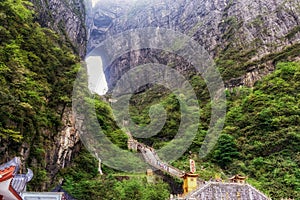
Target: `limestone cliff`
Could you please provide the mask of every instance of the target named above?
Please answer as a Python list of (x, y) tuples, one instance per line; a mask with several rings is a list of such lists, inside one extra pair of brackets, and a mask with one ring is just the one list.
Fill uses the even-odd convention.
[[(64, 168), (70, 165), (72, 160), (78, 153), (82, 147), (79, 136), (76, 130), (71, 107), (71, 103), (67, 101), (53, 100), (53, 92), (50, 96), (46, 95), (48, 99), (44, 101), (49, 102), (59, 102), (51, 105), (54, 116), (48, 115), (49, 121), (54, 117), (53, 124), (49, 124), (41, 126), (35, 124), (33, 131), (29, 131), (22, 141), (16, 145), (10, 141), (9, 142), (0, 140), (2, 144), (0, 150), (0, 161), (4, 162), (10, 159), (14, 156), (20, 156), (22, 161), (22, 170), (26, 172), (26, 167), (30, 167), (34, 172), (34, 185), (29, 189), (38, 191), (47, 190), (54, 184), (55, 178), (60, 169)], [(74, 53), (82, 58), (85, 56), (86, 48), (87, 34), (85, 26), (85, 6), (83, 1), (79, 0), (32, 0), (33, 7), (29, 7), (35, 10), (35, 21), (39, 23), (42, 27), (49, 28), (59, 34), (52, 37), (62, 37), (62, 46), (66, 46), (70, 52), (73, 50)], [(66, 89), (60, 92), (68, 98), (71, 98), (72, 84), (72, 79), (71, 84), (62, 88)], [(52, 68), (56, 70), (57, 76), (68, 78), (64, 72), (59, 72), (56, 68), (57, 63), (52, 62)], [(50, 81), (54, 88), (58, 90), (55, 86), (65, 83), (55, 83), (55, 79)], [(72, 63), (65, 64), (63, 61), (59, 61), (66, 66), (60, 67), (71, 67)], [(26, 140), (28, 135), (30, 135), (30, 140)], [(13, 125), (19, 127), (18, 122)], [(49, 49), (54, 47), (49, 44)], [(43, 63), (45, 59), (41, 57)], [(44, 65), (35, 67), (45, 67)], [(42, 49), (37, 50), (42, 52)], [(53, 59), (56, 59), (54, 54)], [(33, 43), (39, 41), (32, 41)]]
[[(116, 0), (114, 1), (102, 1), (94, 7), (92, 16), (93, 22), (90, 26), (90, 39), (88, 45), (89, 52), (109, 36), (126, 30), (144, 27), (162, 27), (179, 31), (191, 37), (206, 49), (216, 61), (228, 88), (240, 85), (254, 86), (252, 85), (263, 76), (273, 71), (276, 62), (282, 60), (295, 58), (298, 54), (300, 37), (299, 0), (256, 0), (252, 1), (242, 0), (184, 0), (142, 1), (142, 0), (130, 2)], [(125, 71), (129, 69), (128, 65), (124, 66), (121, 62), (116, 61), (115, 64), (109, 67), (106, 72), (108, 85), (112, 85), (120, 76)], [(131, 58), (130, 62), (139, 63), (135, 59), (144, 60), (136, 54), (132, 53), (127, 59)]]
[[(218, 66), (223, 75), (227, 87), (234, 87), (240, 85), (251, 86), (264, 75), (274, 70), (275, 63), (284, 59), (294, 59), (298, 56), (300, 36), (300, 0), (256, 0), (252, 1), (242, 0), (157, 0), (150, 1), (141, 0), (130, 2), (118, 0), (113, 1), (105, 0), (101, 1), (92, 10), (89, 3), (84, 4), (83, 0), (32, 0), (36, 11), (36, 20), (44, 27), (48, 27), (61, 34), (72, 50), (83, 58), (87, 47), (89, 52), (109, 36), (131, 29), (143, 27), (163, 27), (179, 31), (191, 37), (206, 48), (215, 59)], [(36, 148), (43, 157), (46, 162), (41, 164), (46, 170), (50, 185), (59, 170), (69, 165), (72, 159), (81, 146), (72, 115), (70, 105), (57, 105), (58, 109), (57, 113), (61, 119), (61, 123), (56, 131), (45, 129), (43, 134), (45, 143), (41, 145), (47, 146), (47, 152), (43, 152), (42, 149)], [(117, 60), (107, 69), (106, 74), (109, 86), (112, 87), (114, 82), (119, 79), (122, 74), (133, 66), (149, 62), (155, 62), (167, 65), (175, 61), (179, 70), (185, 71), (189, 69), (189, 63), (185, 63), (181, 58), (171, 54), (163, 54), (158, 50), (142, 50), (128, 53)], [(24, 161), (28, 159), (32, 147), (24, 141), (18, 151)], [(8, 145), (4, 144), (0, 149), (1, 152), (5, 152), (4, 160), (11, 156)], [(41, 191), (47, 189), (48, 183), (40, 186)], [(32, 158), (31, 163), (39, 162)], [(87, 21), (88, 29), (84, 28)]]
[[(31, 0), (34, 4), (37, 14), (37, 20), (42, 26), (47, 27), (55, 31), (64, 38), (65, 42), (73, 49), (74, 53), (79, 55), (82, 59), (85, 56), (86, 50), (87, 32), (85, 24), (85, 14), (86, 9), (89, 5), (88, 1), (84, 2), (83, 0)], [(57, 132), (58, 133), (49, 133), (44, 135), (52, 135), (53, 137), (49, 138), (50, 142), (45, 155), (46, 169), (50, 177), (49, 183), (43, 183), (42, 190), (48, 189), (49, 185), (47, 184), (53, 184), (54, 177), (56, 176), (60, 169), (64, 168), (70, 165), (72, 160), (80, 150), (82, 146), (80, 140), (79, 135), (75, 127), (75, 123), (72, 112), (71, 105), (59, 105), (58, 113), (61, 115), (61, 125)]]
[(34, 4), (37, 14), (37, 20), (42, 26), (50, 28), (61, 34), (73, 49), (75, 53), (79, 54), (81, 57), (85, 57), (87, 36), (87, 31), (85, 27), (85, 9), (87, 3), (84, 2), (84, 0), (66, 0), (68, 1), (60, 0), (31, 0)]

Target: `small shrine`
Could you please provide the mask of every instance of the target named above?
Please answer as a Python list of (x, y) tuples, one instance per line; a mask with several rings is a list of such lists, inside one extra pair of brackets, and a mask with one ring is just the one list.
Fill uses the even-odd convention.
[(147, 177), (146, 175), (147, 180), (147, 184), (148, 183), (154, 184), (155, 182), (155, 177), (152, 169), (147, 169), (146, 173)]
[(21, 195), (25, 190), (26, 192), (26, 184), (31, 180), (33, 176), (33, 172), (29, 169), (27, 174), (18, 174), (21, 164), (20, 158), (19, 157), (15, 157), (15, 158), (8, 162), (2, 165), (0, 165), (0, 200), (22, 200)]
[(198, 185), (197, 180), (199, 175), (194, 173), (197, 171), (196, 170), (196, 165), (194, 160), (192, 159), (189, 160), (190, 164), (190, 173), (185, 173), (183, 177), (182, 178), (184, 179), (183, 186), (183, 194), (185, 195), (194, 190), (197, 189)]
[(185, 195), (194, 190), (197, 189), (198, 186), (197, 181), (199, 175), (197, 174), (190, 173), (186, 173), (183, 177), (184, 180), (183, 185), (183, 189), (184, 195)]
[(235, 183), (243, 183), (241, 184), (245, 183), (246, 177), (239, 175), (235, 175), (230, 178), (228, 178), (230, 182)]

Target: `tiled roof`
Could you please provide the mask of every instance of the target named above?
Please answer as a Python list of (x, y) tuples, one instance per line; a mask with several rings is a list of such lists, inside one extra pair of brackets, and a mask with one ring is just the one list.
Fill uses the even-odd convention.
[(11, 182), (16, 172), (17, 172), (16, 168), (19, 168), (15, 165), (18, 163), (14, 162), (17, 160), (14, 160), (10, 161), (10, 162), (0, 166), (0, 199), (20, 200), (21, 200), (21, 198), (18, 193), (13, 187), (12, 188)]
[(15, 175), (12, 181), (12, 185), (15, 190), (19, 193), (24, 192), (26, 187), (27, 182), (28, 182), (32, 179), (33, 175), (33, 172), (29, 169), (28, 168), (28, 172), (25, 176), (25, 174), (19, 174)]
[(0, 181), (2, 178), (2, 181), (7, 179), (9, 178), (13, 178), (11, 182), (11, 186), (17, 193), (21, 193), (25, 190), (27, 182), (28, 182), (32, 179), (33, 175), (33, 173), (29, 168), (27, 174), (17, 174), (20, 168), (21, 162), (19, 157), (15, 157), (15, 158), (8, 162), (4, 164), (0, 165)]
[(19, 170), (19, 169), (21, 162), (19, 157), (15, 157), (15, 158), (8, 162), (4, 164), (0, 165), (0, 171), (3, 171), (8, 168), (14, 166), (12, 167), (16, 167), (15, 168), (13, 175), (15, 175)]
[(10, 166), (4, 169), (0, 169), (0, 181), (4, 181), (9, 179), (12, 178), (15, 170), (15, 167), (14, 166)]

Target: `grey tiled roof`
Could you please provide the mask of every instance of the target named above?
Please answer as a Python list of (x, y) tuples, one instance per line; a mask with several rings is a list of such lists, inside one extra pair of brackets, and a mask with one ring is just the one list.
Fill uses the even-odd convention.
[(10, 161), (4, 164), (0, 165), (0, 170), (3, 170), (12, 166), (15, 166), (15, 169), (13, 174), (14, 176), (11, 184), (14, 189), (17, 193), (21, 193), (25, 191), (27, 182), (28, 182), (32, 179), (33, 175), (33, 174), (32, 170), (28, 169), (26, 170), (28, 170), (27, 174), (17, 174), (20, 168), (21, 162), (19, 157), (15, 157)]
[(33, 173), (29, 168), (27, 174), (19, 174), (15, 175), (12, 181), (12, 186), (15, 190), (16, 192), (20, 193), (25, 191), (27, 182), (28, 182), (32, 179), (33, 175)]

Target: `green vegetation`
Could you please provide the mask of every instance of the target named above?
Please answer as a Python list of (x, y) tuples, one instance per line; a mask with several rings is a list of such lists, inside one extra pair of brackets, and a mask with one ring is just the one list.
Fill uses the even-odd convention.
[[(190, 149), (191, 152), (184, 155), (180, 159), (173, 163), (174, 166), (187, 171), (189, 168), (187, 160), (192, 157), (196, 162), (197, 166), (197, 170), (201, 178), (207, 180), (211, 177), (220, 177), (225, 178), (231, 175), (238, 174), (248, 176), (248, 182), (274, 199), (289, 197), (296, 199), (300, 198), (299, 170), (300, 166), (299, 158), (300, 152), (300, 105), (299, 101), (300, 75), (300, 63), (286, 62), (277, 64), (275, 72), (267, 76), (256, 84), (253, 89), (244, 87), (236, 88), (227, 91), (227, 99), (228, 109), (226, 117), (226, 122), (222, 133), (214, 150), (206, 158), (201, 160), (197, 156), (205, 134), (205, 129), (199, 132)], [(202, 110), (202, 115), (207, 116), (209, 110)]]
[(72, 86), (79, 64), (79, 58), (73, 54), (71, 49), (65, 45), (58, 35), (48, 29), (40, 27), (38, 23), (34, 22), (34, 12), (28, 9), (33, 7), (28, 1), (18, 0), (3, 0), (0, 3), (0, 78), (1, 85), (0, 92), (0, 136), (1, 144), (5, 144), (5, 150), (0, 155), (2, 162), (5, 158), (4, 152), (9, 152), (10, 155), (15, 155), (19, 152), (22, 144), (26, 146), (30, 147), (29, 157), (27, 161), (27, 166), (33, 169), (35, 175), (33, 180), (30, 183), (29, 189), (39, 190), (43, 187), (41, 183), (49, 183), (49, 175), (46, 169), (46, 156), (50, 143), (56, 135), (61, 125), (61, 116), (64, 109), (71, 102), (70, 97), (72, 90)]
[[(195, 89), (200, 102), (201, 112), (201, 122), (198, 133), (195, 139), (185, 155), (171, 165), (183, 170), (188, 171), (188, 159), (192, 158), (196, 160), (198, 172), (203, 179), (207, 180), (213, 177), (220, 177), (224, 178), (234, 174), (242, 174), (249, 177), (248, 181), (256, 187), (272, 197), (276, 199), (286, 197), (286, 194), (294, 198), (299, 198), (300, 185), (299, 182), (299, 170), (300, 164), (299, 160), (300, 144), (299, 126), (300, 118), (299, 97), (300, 63), (279, 63), (275, 72), (267, 76), (261, 81), (257, 83), (253, 89), (249, 88), (237, 88), (227, 92), (227, 98), (228, 110), (226, 118), (226, 124), (215, 148), (206, 158), (202, 160), (197, 157), (198, 152), (205, 136), (210, 113), (210, 107), (207, 100), (208, 96), (203, 80), (198, 76), (191, 77), (191, 83)], [(136, 123), (145, 125), (151, 122), (148, 113), (150, 106), (159, 102), (163, 105), (167, 112), (167, 121), (163, 129), (154, 137), (147, 139), (138, 139), (143, 142), (156, 148), (160, 148), (167, 144), (171, 140), (177, 132), (180, 117), (180, 113), (178, 101), (174, 95), (161, 87), (154, 87), (144, 93), (140, 93), (133, 96), (131, 100), (131, 117)]]
[[(299, 54), (300, 44), (295, 44), (278, 53), (271, 54), (258, 61), (247, 63), (247, 61), (257, 53), (255, 49), (247, 51), (228, 45), (226, 50), (221, 53), (216, 64), (226, 79), (239, 76), (249, 67), (254, 65), (258, 66), (271, 60), (276, 66), (276, 71), (257, 83), (253, 88), (236, 88), (227, 91), (228, 109), (225, 126), (214, 150), (204, 159), (200, 159), (197, 155), (204, 139), (209, 124), (211, 107), (209, 100), (209, 94), (205, 83), (199, 75), (190, 74), (190, 83), (194, 87), (200, 106), (200, 124), (196, 124), (198, 131), (193, 143), (182, 157), (171, 164), (178, 168), (189, 171), (188, 159), (192, 158), (196, 161), (197, 171), (204, 180), (217, 176), (223, 178), (238, 173), (249, 177), (248, 181), (274, 199), (289, 197), (300, 200), (300, 102), (300, 66), (299, 62), (285, 62)], [(32, 10), (32, 4), (23, 0), (1, 0), (0, 5), (0, 137), (1, 144), (0, 161), (6, 160), (6, 152), (11, 156), (18, 155), (22, 145), (29, 155), (25, 165), (34, 171), (35, 177), (30, 183), (28, 189), (38, 191), (51, 184), (48, 151), (61, 127), (61, 117), (66, 107), (70, 106), (73, 82), (79, 67), (79, 57), (73, 54), (72, 46), (53, 31), (41, 27), (35, 20), (35, 14)], [(154, 184), (147, 183), (145, 175), (130, 176), (103, 166), (104, 176), (99, 176), (97, 170), (97, 162), (87, 151), (82, 150), (74, 160), (72, 165), (60, 171), (55, 180), (63, 179), (63, 188), (79, 199), (168, 199), (170, 189), (167, 184), (157, 179)], [(155, 85), (145, 92), (136, 94), (130, 100), (130, 114), (135, 123), (144, 126), (150, 124), (149, 109), (155, 113), (159, 110), (150, 106), (160, 103), (166, 111), (167, 120), (162, 130), (154, 137), (138, 140), (157, 149), (168, 144), (177, 133), (181, 117), (180, 100), (166, 88)], [(116, 124), (109, 105), (99, 98), (92, 100), (95, 105), (98, 121), (105, 134), (114, 144), (123, 149), (127, 149), (127, 136)], [(232, 25), (236, 28), (226, 30), (226, 38), (230, 40), (233, 34), (240, 25), (235, 18), (228, 18), (225, 23)], [(300, 31), (298, 26), (285, 37), (290, 38)]]
[(125, 149), (127, 149), (127, 142), (128, 138), (126, 134), (118, 127), (114, 119), (110, 106), (99, 98), (95, 97), (97, 98), (93, 99), (93, 103), (94, 103), (97, 116), (97, 119), (100, 125), (102, 130), (109, 140), (120, 148)]
[(235, 142), (233, 137), (232, 136), (227, 134), (223, 134), (222, 136), (221, 134), (218, 140), (218, 144), (216, 148), (213, 153), (213, 158), (216, 163), (221, 167), (224, 168), (232, 162), (234, 158), (238, 157), (239, 153), (238, 154), (237, 147), (236, 142)]
[[(238, 174), (248, 176), (248, 182), (274, 199), (284, 198), (288, 196), (296, 199), (300, 198), (299, 172), (300, 164), (299, 160), (300, 150), (300, 129), (299, 125), (300, 121), (300, 108), (299, 97), (300, 63), (286, 62), (277, 64), (275, 72), (267, 76), (256, 84), (253, 89), (244, 87), (236, 88), (227, 91), (227, 99), (228, 109), (226, 117), (226, 122), (222, 133), (214, 150), (205, 159), (201, 160), (197, 156), (203, 137), (203, 133), (200, 132), (190, 149), (191, 154), (186, 154), (172, 165), (184, 170), (188, 170), (188, 166), (187, 159), (192, 158), (196, 161), (198, 172), (201, 178), (207, 180), (211, 177), (222, 177), (223, 179), (231, 175)], [(207, 113), (204, 109), (202, 113)]]
[(268, 194), (273, 198), (277, 199), (289, 196), (296, 199), (300, 198), (300, 184), (299, 179), (300, 175), (299, 171), (300, 165), (299, 159), (300, 145), (300, 129), (299, 125), (300, 119), (299, 86), (300, 74), (300, 63), (278, 63), (276, 72), (264, 78), (264, 80), (257, 83), (253, 90), (244, 88), (241, 93), (237, 90), (235, 95), (231, 95), (229, 98), (234, 97), (236, 100), (230, 102), (230, 108), (227, 114), (227, 122), (223, 133), (230, 134), (236, 138), (237, 142), (237, 146), (240, 153), (239, 161), (233, 162), (228, 171), (241, 172), (250, 176), (252, 182), (257, 182), (257, 187)]
[(132, 176), (132, 174), (121, 174), (104, 166), (102, 171), (107, 175), (100, 176), (97, 174), (96, 161), (88, 152), (82, 151), (78, 157), (74, 161), (72, 166), (61, 171), (60, 177), (64, 178), (63, 188), (76, 198), (84, 200), (94, 199), (113, 200), (122, 200), (133, 199), (150, 200), (167, 199), (169, 196), (169, 188), (167, 184), (158, 179), (153, 183), (147, 183), (146, 176), (138, 174), (136, 176)]

